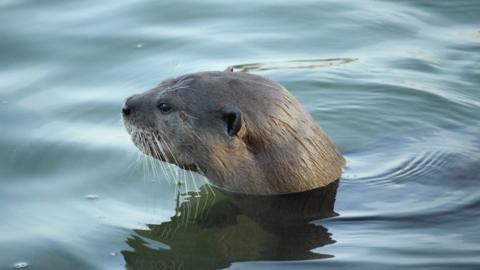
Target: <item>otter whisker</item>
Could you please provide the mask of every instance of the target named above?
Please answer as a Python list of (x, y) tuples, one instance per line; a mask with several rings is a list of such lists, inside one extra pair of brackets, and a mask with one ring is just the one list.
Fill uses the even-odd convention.
[(188, 174), (186, 170), (183, 170), (179, 169), (179, 173), (180, 173), (182, 180), (183, 178), (186, 183), (188, 180)]
[[(147, 171), (146, 172), (150, 174), (151, 168), (151, 164), (148, 156), (144, 156), (146, 167)], [(143, 133), (142, 135), (142, 142), (144, 146), (144, 148), (149, 149), (148, 141), (147, 140), (146, 135), (145, 137)]]
[(211, 205), (213, 205), (215, 201), (216, 197), (215, 193), (211, 186), (212, 185), (207, 184), (206, 190), (210, 189), (209, 195), (211, 191), (212, 196), (207, 196), (206, 202), (205, 203), (206, 211), (204, 213), (207, 217), (211, 209)]
[(181, 89), (185, 89), (189, 88), (189, 87), (188, 83), (193, 80), (191, 78), (187, 79), (186, 78), (182, 78), (182, 79), (173, 85), (171, 86), (169, 86), (163, 91), (168, 92), (174, 92)]
[(151, 149), (153, 152), (153, 158), (151, 158), (152, 164), (155, 165), (155, 170), (157, 174), (157, 178), (159, 175), (159, 170), (158, 172), (159, 167), (162, 171), (163, 168), (162, 163), (159, 162), (158, 163), (156, 158), (158, 158), (160, 157), (159, 150), (161, 146), (156, 143), (156, 139), (154, 135), (152, 135), (150, 141), (152, 145)]
[[(161, 146), (165, 145), (165, 149), (161, 148), (161, 150), (165, 158), (166, 163), (167, 162), (170, 162), (169, 158), (167, 152), (166, 154), (167, 148), (175, 163), (178, 164), (175, 158), (172, 154), (171, 150), (163, 136), (159, 136), (158, 138), (162, 141)], [(168, 170), (170, 175), (171, 175), (173, 181), (175, 182), (178, 178), (178, 173), (174, 171), (172, 166), (168, 164), (164, 164), (166, 165), (166, 170)]]
[[(179, 165), (180, 164), (177, 159), (172, 149), (167, 141), (167, 139), (170, 140), (170, 139), (167, 134), (165, 134), (165, 138), (162, 137), (164, 143), (166, 147), (166, 150), (169, 151), (170, 155), (172, 158), (175, 164)], [(185, 191), (187, 194), (188, 190), (188, 187), (186, 181), (184, 181), (185, 187)], [(176, 171), (177, 179), (178, 177), (178, 171)]]
[[(178, 221), (181, 217), (181, 211), (180, 204), (181, 206), (180, 199), (181, 195), (179, 190), (177, 190), (176, 193), (176, 200), (175, 213), (174, 217), (177, 222), (175, 222), (176, 224), (175, 228), (173, 230), (175, 234), (178, 230), (180, 226), (179, 222)], [(172, 219), (173, 221), (173, 218)]]
[(157, 176), (159, 175), (156, 165), (160, 165), (162, 170), (167, 177), (168, 179), (168, 175), (165, 173), (166, 171), (163, 167), (161, 163), (157, 164), (155, 159), (154, 161), (151, 156), (156, 157), (160, 157), (159, 153), (158, 152), (159, 146), (155, 145), (155, 142), (152, 140), (156, 138), (152, 134), (152, 132), (150, 132), (143, 130), (138, 130), (137, 128), (137, 134), (139, 134), (139, 143), (144, 150), (145, 153), (149, 155), (148, 157), (144, 157), (145, 161), (149, 167), (147, 168), (151, 169), (154, 175)]
[[(154, 137), (154, 138), (158, 146), (157, 152), (158, 151), (160, 152), (159, 155), (160, 157), (160, 155), (165, 158), (166, 158), (166, 154), (164, 150), (163, 149), (162, 145), (159, 141), (157, 136)], [(159, 162), (159, 165), (160, 163), (162, 167), (161, 167), (165, 175), (168, 175), (166, 166), (163, 162)], [(168, 180), (169, 184), (170, 184), (174, 183), (175, 179), (174, 181), (173, 177)]]
[(182, 78), (171, 88), (175, 89), (179, 87), (184, 87), (192, 81), (193, 81), (193, 78), (184, 77)]
[(165, 136), (165, 137), (163, 141), (165, 143), (166, 149), (167, 150), (168, 150), (175, 164), (180, 164), (177, 159), (168, 142), (167, 143), (167, 139), (170, 140), (170, 139), (166, 133)]
[[(152, 165), (152, 161), (150, 157), (151, 156), (144, 155), (145, 159), (148, 171), (147, 171), (150, 175), (155, 176), (154, 170)], [(149, 142), (147, 137), (144, 137), (144, 142), (146, 147), (149, 148), (150, 146)]]
[(200, 197), (201, 197), (195, 182), (195, 179), (193, 178), (193, 174), (191, 174), (192, 178), (192, 181), (195, 187), (196, 196), (194, 197), (196, 201), (195, 212), (194, 217), (195, 221), (197, 219), (200, 203)]
[[(174, 183), (173, 179), (179, 179), (179, 172), (173, 167), (167, 163), (162, 162), (158, 163), (152, 157), (160, 158), (164, 156), (165, 161), (169, 162), (169, 155), (175, 163), (178, 163), (177, 159), (174, 154), (172, 149), (164, 138), (160, 133), (157, 137), (154, 132), (132, 128), (132, 136), (134, 140), (138, 141), (139, 145), (144, 151), (148, 156), (144, 155), (142, 156), (144, 160), (144, 171), (147, 173), (151, 171), (153, 175), (159, 176), (158, 165), (168, 180), (169, 183)], [(184, 179), (181, 179), (181, 182), (186, 183)], [(188, 184), (185, 185), (188, 191)], [(165, 152), (168, 151), (170, 155)]]
[[(158, 158), (162, 157), (161, 156), (160, 152), (161, 150), (161, 146), (159, 142), (157, 140), (156, 136), (153, 135), (152, 138), (152, 142), (153, 146), (152, 147), (153, 155)], [(161, 162), (157, 162), (155, 159), (154, 161), (157, 165), (158, 163), (158, 165), (162, 171), (164, 175), (166, 175), (164, 170), (164, 166)]]
[[(141, 146), (147, 153), (155, 155), (151, 152), (156, 150), (154, 146), (152, 146), (152, 144), (149, 134), (145, 132), (142, 130), (136, 129), (135, 131), (136, 137), (138, 141)], [(145, 170), (147, 173), (151, 171), (152, 175), (156, 177), (160, 176), (155, 161), (151, 157), (146, 155), (142, 155), (142, 157), (144, 161), (144, 166)], [(144, 181), (146, 181), (145, 178)]]
[[(188, 184), (186, 178), (181, 179), (183, 180), (185, 188), (185, 192), (184, 192), (186, 201), (187, 199), (188, 201), (190, 196), (189, 193)], [(185, 204), (187, 205), (186, 210), (186, 215), (185, 219), (186, 223), (185, 225), (187, 225), (190, 213), (191, 213), (190, 204)]]
[[(157, 173), (155, 164), (153, 158), (150, 156), (146, 156), (146, 159), (148, 163), (150, 169), (151, 175), (155, 177), (155, 179), (158, 175)], [(148, 148), (149, 146), (151, 150), (151, 148), (150, 141), (147, 141), (148, 145)]]
[[(146, 156), (144, 155), (142, 155), (143, 162), (142, 162), (144, 174), (143, 172), (143, 180), (144, 184), (146, 183), (146, 179), (148, 171)], [(143, 146), (143, 136), (140, 134), (138, 134), (141, 143)]]
[[(205, 213), (205, 209), (206, 209), (209, 198), (209, 193), (207, 188), (204, 188), (205, 194), (205, 200), (204, 200), (205, 202), (202, 207), (202, 213)], [(204, 186), (200, 187), (200, 190), (202, 187)], [(209, 183), (205, 184), (208, 185), (208, 184)]]
[(212, 191), (212, 195), (215, 199), (216, 195), (215, 192), (209, 183), (208, 185), (207, 183), (207, 188), (210, 189), (211, 193)]
[(192, 184), (194, 188), (194, 192), (198, 193), (197, 194), (196, 196), (199, 196), (198, 188), (196, 184), (195, 175), (192, 173), (194, 172), (188, 171), (190, 178), (192, 182)]

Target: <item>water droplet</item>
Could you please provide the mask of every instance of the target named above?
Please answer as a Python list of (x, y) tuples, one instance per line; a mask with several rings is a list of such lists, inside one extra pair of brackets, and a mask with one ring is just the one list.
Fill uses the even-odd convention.
[(89, 195), (85, 195), (85, 199), (90, 200), (95, 200), (99, 199), (100, 196), (96, 194), (87, 194)]
[(30, 265), (26, 262), (18, 262), (16, 263), (12, 266), (16, 269), (23, 269), (28, 267)]
[(138, 43), (137, 45), (136, 43), (136, 48), (142, 48), (144, 45), (140, 43)]
[(112, 256), (116, 256), (117, 254), (117, 252), (111, 252), (110, 255)]

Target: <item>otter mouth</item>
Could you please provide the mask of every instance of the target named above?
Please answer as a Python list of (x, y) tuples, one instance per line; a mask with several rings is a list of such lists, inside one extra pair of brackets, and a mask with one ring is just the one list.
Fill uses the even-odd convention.
[(163, 147), (167, 144), (163, 138), (158, 131), (142, 128), (136, 127), (125, 121), (124, 120), (124, 125), (131, 138), (132, 141), (137, 148), (143, 153), (156, 159), (167, 162), (173, 163), (174, 159), (170, 148), (170, 151), (166, 151), (167, 147)]
[(174, 148), (168, 143), (166, 138), (159, 131), (151, 129), (139, 128), (131, 124), (124, 120), (124, 125), (131, 138), (131, 139), (134, 144), (140, 151), (146, 155), (150, 156), (161, 161), (176, 165), (182, 169), (193, 171), (199, 171), (197, 165), (193, 164), (184, 164), (180, 162), (174, 153)]

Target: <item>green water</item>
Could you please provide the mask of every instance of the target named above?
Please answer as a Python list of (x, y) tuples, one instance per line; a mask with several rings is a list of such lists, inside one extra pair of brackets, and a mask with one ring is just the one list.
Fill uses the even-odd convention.
[[(12, 269), (16, 263), (26, 262), (29, 269), (354, 269), (480, 269), (480, 5), (479, 1), (176, 1), (56, 1), (0, 0), (0, 269)], [(153, 87), (165, 78), (202, 70), (222, 70), (230, 64), (241, 70), (267, 76), (285, 85), (317, 120), (346, 156), (348, 165), (337, 187), (275, 201), (236, 197), (208, 187), (200, 177), (189, 177), (186, 185), (178, 186), (172, 182), (185, 176), (173, 167), (166, 174), (157, 170), (159, 165), (139, 155), (121, 124), (120, 109), (125, 98)]]

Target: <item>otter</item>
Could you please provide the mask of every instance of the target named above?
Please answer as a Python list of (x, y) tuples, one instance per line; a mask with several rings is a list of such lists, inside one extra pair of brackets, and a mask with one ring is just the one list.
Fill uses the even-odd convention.
[(272, 195), (302, 192), (325, 186), (337, 180), (341, 175), (345, 161), (336, 147), (311, 116), (288, 90), (281, 85), (265, 77), (244, 72), (236, 72), (230, 67), (223, 71), (208, 71), (189, 74), (165, 80), (156, 87), (141, 94), (134, 95), (128, 98), (122, 108), (122, 116), (124, 124), (133, 142), (143, 153), (159, 160), (174, 164), (183, 169), (197, 172), (206, 177), (212, 185), (230, 192), (263, 195)]

